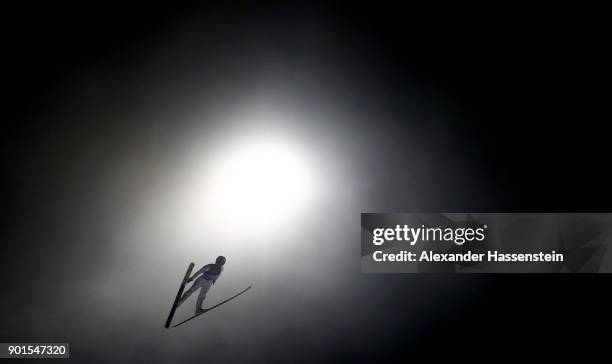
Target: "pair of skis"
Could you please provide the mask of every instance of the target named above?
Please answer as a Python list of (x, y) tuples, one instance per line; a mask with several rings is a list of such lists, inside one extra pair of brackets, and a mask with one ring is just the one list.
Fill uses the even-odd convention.
[[(194, 263), (190, 263), (190, 264), (182, 281), (168, 317), (165, 324), (165, 328), (169, 329), (176, 310), (179, 302), (181, 298), (188, 279), (191, 275), (192, 271), (194, 267)], [(221, 305), (230, 301), (251, 289), (251, 285), (245, 289), (239, 292), (233, 296), (209, 308), (205, 309), (200, 313), (194, 315), (184, 320), (173, 326), (176, 327), (181, 325)]]

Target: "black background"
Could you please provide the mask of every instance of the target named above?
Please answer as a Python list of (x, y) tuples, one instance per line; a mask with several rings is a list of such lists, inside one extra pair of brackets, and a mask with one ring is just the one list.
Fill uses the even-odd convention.
[[(379, 2), (316, 5), (243, 3), (230, 6), (216, 3), (199, 4), (95, 2), (31, 4), (4, 10), (3, 81), (5, 91), (1, 135), (2, 161), (2, 317), (25, 314), (13, 303), (31, 294), (34, 306), (44, 311), (44, 296), (53, 294), (51, 268), (70, 273), (71, 266), (53, 264), (64, 233), (55, 219), (70, 203), (70, 198), (89, 181), (84, 177), (65, 176), (66, 159), (79, 160), (79, 134), (99, 130), (107, 136), (118, 128), (134, 129), (143, 125), (78, 125), (46, 116), (54, 113), (55, 91), (68, 78), (81, 77), (78, 70), (99, 64), (111, 64), (120, 68), (165, 34), (167, 28), (189, 19), (203, 19), (216, 43), (248, 41), (250, 29), (258, 29), (269, 45), (289, 45), (296, 28), (316, 31), (321, 27), (339, 48), (331, 55), (353, 71), (368, 94), (377, 94), (384, 108), (399, 116), (409, 108), (412, 83), (447, 100), (444, 108), (455, 117), (420, 127), (430, 130), (444, 129), (455, 136), (455, 143), (439, 145), (442, 155), (458, 156), (478, 165), (480, 180), (490, 191), (483, 195), (476, 185), (461, 179), (447, 187), (450, 198), (415, 207), (427, 211), (554, 212), (608, 212), (610, 205), (609, 73), (607, 28), (603, 10), (547, 5), (407, 5), (401, 6)], [(606, 332), (610, 326), (610, 279), (606, 276), (491, 275), (475, 277), (457, 276), (456, 298), (444, 310), (434, 304), (426, 310), (431, 324), (416, 328), (410, 327), (401, 306), (413, 298), (402, 294), (402, 287), (417, 282), (435, 287), (438, 276), (400, 276), (376, 277), (390, 297), (371, 336), (361, 336), (367, 351), (339, 343), (312, 349), (304, 360), (312, 362), (375, 360), (397, 362), (408, 361), (416, 354), (460, 356), (467, 359), (490, 353), (524, 358), (539, 353), (544, 360), (578, 353), (583, 360), (605, 352)], [(389, 200), (389, 187), (383, 176), (371, 199)], [(275, 352), (299, 344), (299, 332), (288, 345), (269, 347), (269, 361), (284, 357)], [(433, 180), (449, 180), (452, 176), (441, 170), (414, 183), (417, 188)], [(13, 327), (0, 326), (2, 338), (16, 340)], [(408, 129), (412, 126), (395, 121), (392, 125), (378, 124), (376, 128)], [(462, 297), (473, 281), (481, 283), (464, 304)], [(418, 340), (403, 341), (402, 337), (416, 329)], [(376, 50), (376, 57), (352, 57)], [(402, 210), (401, 202), (390, 206), (393, 210)], [(453, 297), (455, 292), (445, 292), (445, 297)]]

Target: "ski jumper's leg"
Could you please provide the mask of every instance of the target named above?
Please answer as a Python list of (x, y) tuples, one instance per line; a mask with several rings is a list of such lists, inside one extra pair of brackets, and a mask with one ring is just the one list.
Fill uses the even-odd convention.
[(196, 280), (190, 288), (185, 292), (184, 293), (179, 302), (178, 305), (179, 306), (185, 302), (190, 296), (192, 294), (198, 289), (201, 287), (198, 285), (197, 284), (198, 281)]
[(198, 296), (196, 303), (195, 312), (196, 314), (199, 313), (203, 310), (202, 305), (202, 304), (206, 297), (206, 295), (208, 291), (212, 286), (213, 285), (212, 281), (207, 281), (209, 280), (202, 279), (201, 285), (201, 289)]

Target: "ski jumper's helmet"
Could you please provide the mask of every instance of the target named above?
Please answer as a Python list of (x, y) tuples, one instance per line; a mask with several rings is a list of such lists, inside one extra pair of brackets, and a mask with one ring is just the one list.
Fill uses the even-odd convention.
[(226, 260), (227, 259), (223, 256), (218, 256), (216, 259), (215, 263), (218, 265), (223, 266), (225, 264)]

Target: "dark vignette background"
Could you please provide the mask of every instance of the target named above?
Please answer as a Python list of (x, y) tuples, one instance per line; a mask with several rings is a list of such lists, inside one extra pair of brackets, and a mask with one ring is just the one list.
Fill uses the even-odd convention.
[[(250, 67), (307, 67), (313, 61), (317, 81), (293, 81), (311, 96), (324, 89), (337, 107), (393, 115), (373, 123), (355, 123), (355, 134), (385, 136), (387, 149), (360, 150), (359, 138), (353, 147), (359, 154), (368, 204), (379, 211), (602, 212), (610, 211), (609, 149), (609, 59), (605, 56), (609, 31), (603, 10), (549, 5), (401, 6), (380, 2), (315, 5), (309, 2), (292, 4), (272, 3), (199, 4), (98, 2), (81, 3), (33, 3), (4, 10), (3, 83), (5, 92), (1, 134), (2, 162), (2, 292), (0, 302), (0, 340), (5, 341), (75, 341), (80, 331), (62, 332), (62, 322), (55, 322), (57, 337), (28, 317), (37, 317), (48, 304), (73, 300), (74, 285), (90, 272), (113, 268), (100, 265), (96, 258), (104, 254), (106, 225), (113, 216), (116, 200), (92, 208), (87, 200), (101, 189), (95, 176), (116, 153), (130, 153), (130, 138), (143, 132), (150, 140), (132, 147), (135, 153), (164, 143), (164, 138), (178, 138), (182, 126), (176, 123), (149, 125), (145, 122), (94, 118), (77, 121), (71, 115), (92, 112), (107, 115), (151, 109), (149, 93), (175, 94), (170, 109), (191, 108), (194, 99), (179, 100), (196, 86), (184, 81), (195, 67), (170, 53), (155, 61), (146, 58), (161, 39), (174, 38), (185, 53), (194, 44), (204, 44), (212, 55), (209, 66), (220, 70), (208, 79), (223, 85), (254, 76)], [(416, 275), (360, 275), (356, 269), (355, 285), (376, 288), (341, 302), (346, 312), (373, 317), (367, 326), (348, 329), (325, 312), (325, 304), (313, 307), (310, 317), (321, 319), (320, 331), (304, 339), (298, 324), (267, 340), (264, 348), (249, 349), (246, 342), (224, 348), (256, 353), (250, 361), (409, 361), (414, 354), (442, 355), (517, 354), (565, 356), (605, 353), (605, 333), (610, 326), (609, 276), (494, 275), (449, 277)], [(403, 136), (417, 128), (424, 137), (419, 141), (438, 156), (430, 162), (445, 166), (404, 175), (402, 169), (416, 145), (404, 145)], [(175, 88), (171, 91), (152, 88), (138, 71), (150, 62), (167, 66), (167, 73), (156, 81)], [(121, 348), (133, 361), (156, 362), (136, 342)], [(91, 342), (86, 351), (75, 355), (83, 361), (107, 361)], [(405, 190), (417, 191), (434, 188), (438, 192), (432, 200), (413, 200)], [(94, 78), (88, 84), (89, 69), (107, 70), (111, 85)], [(81, 331), (100, 330), (99, 342), (105, 342), (104, 328), (88, 326), (85, 315)], [(181, 360), (200, 360), (202, 353), (195, 347), (192, 353), (182, 353)], [(77, 95), (66, 85), (88, 83), (85, 93)], [(407, 287), (426, 287), (417, 296)], [(247, 56), (263, 49), (264, 55), (254, 59)], [(211, 358), (223, 361), (223, 349)], [(115, 140), (117, 149), (101, 141)], [(423, 320), (414, 326), (414, 314)], [(75, 245), (75, 234), (83, 239)]]

